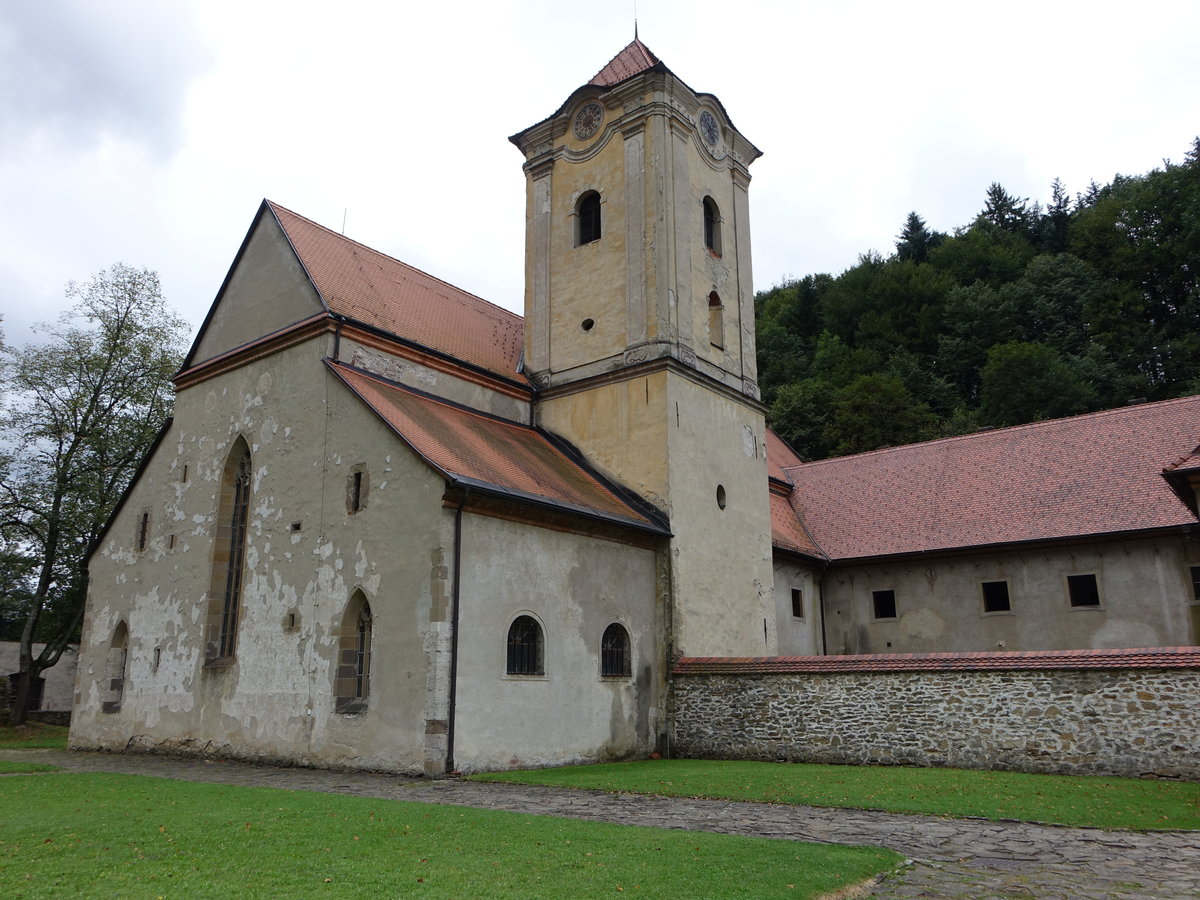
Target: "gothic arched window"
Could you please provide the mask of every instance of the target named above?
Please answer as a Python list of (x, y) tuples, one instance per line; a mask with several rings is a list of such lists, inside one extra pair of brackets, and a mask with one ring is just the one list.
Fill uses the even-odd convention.
[(107, 652), (103, 688), (102, 712), (113, 713), (120, 711), (125, 683), (128, 655), (128, 627), (122, 620), (115, 629)]
[(338, 651), (335, 690), (336, 696), (335, 707), (338, 712), (347, 713), (361, 712), (366, 709), (369, 695), (372, 647), (372, 616), (369, 604), (362, 590), (357, 590), (353, 595), (344, 614), (338, 637)]
[(250, 452), (245, 440), (239, 437), (227, 459), (220, 490), (207, 621), (206, 660), (231, 659), (235, 652), (243, 586), (245, 553), (252, 470)]

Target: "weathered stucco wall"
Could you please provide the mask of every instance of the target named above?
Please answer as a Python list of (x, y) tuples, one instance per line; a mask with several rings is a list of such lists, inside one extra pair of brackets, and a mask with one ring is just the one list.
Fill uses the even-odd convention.
[[(1028, 548), (1020, 551), (849, 566), (836, 565), (825, 572), (823, 582), (829, 654), (961, 651), (992, 651), (1179, 646), (1193, 643), (1188, 608), (1194, 597), (1189, 566), (1200, 565), (1200, 544), (1181, 535), (1177, 537), (1097, 542), (1081, 546)], [(1096, 573), (1100, 604), (1092, 607), (1071, 607), (1066, 576), (1087, 573)], [(1008, 581), (1010, 611), (986, 612), (980, 585), (986, 581)], [(893, 619), (875, 619), (871, 599), (875, 590), (894, 590), (897, 616)]]
[[(566, 764), (637, 757), (654, 751), (663, 724), (661, 711), (665, 661), (659, 658), (663, 629), (654, 550), (566, 532), (534, 527), (467, 513), (463, 517), (458, 690), (454, 762), (457, 769), (467, 771)], [(508, 628), (519, 615), (529, 615), (542, 627), (545, 675), (507, 675)], [(606, 677), (601, 674), (601, 638), (611, 623), (620, 623), (630, 634), (632, 661), (630, 677)]]
[[(778, 636), (778, 651), (780, 655), (789, 656), (821, 655), (823, 651), (821, 637), (821, 607), (818, 593), (816, 589), (817, 581), (811, 566), (785, 560), (777, 557), (773, 562), (774, 586), (773, 590)], [(792, 590), (800, 590), (801, 616), (794, 615)]]
[[(82, 644), (72, 743), (75, 747), (155, 748), (368, 767), (421, 770), (424, 747), (424, 636), (429, 624), (431, 569), (428, 561), (442, 546), (441, 479), (420, 462), (320, 364), (328, 335), (195, 385), (178, 395), (174, 423), (91, 563), (91, 586)], [(206, 665), (204, 628), (212, 580), (213, 536), (220, 482), (230, 449), (240, 435), (250, 444), (252, 473), (244, 587), (233, 663)], [(355, 590), (363, 590), (375, 619), (370, 701), (366, 711), (352, 717), (334, 713), (335, 632)], [(119, 711), (106, 713), (109, 645), (121, 621), (128, 627), (128, 660)], [(347, 501), (348, 480), (357, 466), (367, 473), (365, 508), (351, 514)], [(150, 513), (147, 549), (135, 549), (142, 513)]]
[(760, 410), (748, 403), (742, 403), (689, 378), (672, 373), (668, 383), (667, 438), (672, 539), (673, 652), (685, 656), (755, 656), (777, 654), (777, 644), (765, 444), (765, 422)]
[(267, 210), (251, 234), (207, 325), (193, 358), (197, 363), (228, 351), (247, 342), (323, 311), (324, 307), (273, 214)]
[(1073, 774), (1150, 775), (1200, 780), (1200, 746), (1196, 742), (1196, 722), (1200, 720), (1200, 668), (1154, 669), (1127, 668), (1006, 671), (916, 672), (881, 671), (829, 674), (707, 675), (675, 676), (672, 694), (672, 754), (687, 757), (739, 758), (817, 763), (940, 766)]

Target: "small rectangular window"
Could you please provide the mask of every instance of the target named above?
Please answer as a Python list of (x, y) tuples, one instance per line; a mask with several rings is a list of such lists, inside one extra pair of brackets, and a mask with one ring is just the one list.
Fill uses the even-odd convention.
[(1071, 607), (1100, 607), (1097, 578), (1093, 572), (1087, 574), (1071, 575), (1067, 576), (1069, 598)]
[(138, 528), (136, 545), (138, 551), (144, 551), (147, 545), (150, 514), (148, 510), (142, 512)]
[(792, 616), (799, 619), (804, 618), (803, 591), (799, 588), (793, 588), (791, 592)]
[(365, 509), (367, 505), (369, 486), (369, 475), (364, 465), (360, 464), (353, 469), (347, 478), (346, 491), (346, 500), (347, 512), (353, 515)]
[(893, 619), (897, 617), (895, 590), (888, 590), (878, 590), (872, 592), (874, 619)]
[(1193, 594), (1193, 602), (1200, 603), (1200, 566), (1192, 566), (1190, 570)]
[(188, 464), (185, 463), (182, 468), (180, 483), (187, 483), (189, 471)]
[(981, 583), (984, 608), (984, 612), (1003, 612), (1010, 611), (1008, 581), (990, 581)]

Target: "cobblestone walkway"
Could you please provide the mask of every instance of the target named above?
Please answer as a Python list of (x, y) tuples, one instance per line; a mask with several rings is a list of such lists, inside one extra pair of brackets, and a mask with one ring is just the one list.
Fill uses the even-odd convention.
[(25, 750), (0, 752), (0, 758), (51, 763), (65, 770), (129, 773), (207, 782), (318, 791), (505, 810), (665, 828), (702, 830), (796, 840), (887, 846), (913, 859), (913, 865), (875, 886), (869, 896), (884, 898), (1049, 898), (1053, 900), (1092, 900), (1096, 898), (1200, 898), (1200, 832), (1131, 833), (832, 809), (641, 796), (529, 786), (481, 784), (454, 780), (430, 781), (382, 775), (145, 756)]

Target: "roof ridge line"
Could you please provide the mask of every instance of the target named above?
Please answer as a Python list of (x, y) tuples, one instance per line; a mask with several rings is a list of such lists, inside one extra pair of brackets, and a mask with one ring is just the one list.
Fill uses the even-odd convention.
[(524, 316), (504, 307), (415, 266), (352, 238), (334, 231), (330, 228), (291, 209), (268, 199), (264, 201), (274, 210), (285, 212), (314, 226), (341, 240), (362, 248), (372, 254), (389, 260), (450, 288), (454, 291), (479, 301), (500, 312), (523, 322)]
[(1158, 407), (1190, 401), (1200, 400), (1200, 395), (1189, 395), (1185, 396), (1119, 407), (1009, 426), (979, 430), (959, 435), (954, 435), (918, 442), (876, 449), (848, 455), (804, 462), (798, 465), (780, 466), (785, 471), (799, 469), (879, 454), (885, 454), (898, 451), (906, 451), (916, 448), (1021, 430), (1038, 428), (1067, 422), (1117, 414), (1150, 407)]
[(451, 408), (485, 419), (511, 425), (528, 430), (537, 431), (535, 427), (514, 419), (508, 419), (493, 413), (478, 409), (422, 390), (392, 379), (368, 369), (336, 359), (326, 358), (327, 365), (344, 369), (436, 403)]

